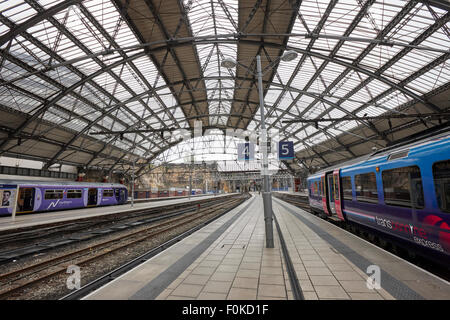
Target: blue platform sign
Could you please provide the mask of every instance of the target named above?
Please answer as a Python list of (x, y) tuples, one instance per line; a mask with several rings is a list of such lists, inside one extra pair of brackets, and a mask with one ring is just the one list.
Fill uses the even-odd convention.
[(239, 143), (238, 146), (238, 161), (245, 161), (254, 160), (254, 153), (255, 147), (253, 143), (252, 143), (246, 142), (248, 143)]
[(281, 160), (289, 160), (294, 159), (294, 150), (293, 141), (280, 141), (278, 151), (280, 161)]

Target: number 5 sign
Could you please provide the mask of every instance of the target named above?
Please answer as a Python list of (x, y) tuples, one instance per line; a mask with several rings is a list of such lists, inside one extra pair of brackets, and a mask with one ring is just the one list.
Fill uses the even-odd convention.
[(291, 141), (280, 141), (279, 144), (278, 153), (280, 161), (281, 160), (287, 160), (294, 159), (294, 151), (293, 142)]

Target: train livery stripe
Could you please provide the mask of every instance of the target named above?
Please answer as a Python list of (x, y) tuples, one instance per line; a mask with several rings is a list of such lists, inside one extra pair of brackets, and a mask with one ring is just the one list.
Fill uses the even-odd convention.
[(345, 208), (344, 213), (356, 216), (361, 217), (372, 220), (373, 221), (375, 221), (375, 217), (370, 215), (365, 214), (358, 212), (353, 211), (346, 209)]

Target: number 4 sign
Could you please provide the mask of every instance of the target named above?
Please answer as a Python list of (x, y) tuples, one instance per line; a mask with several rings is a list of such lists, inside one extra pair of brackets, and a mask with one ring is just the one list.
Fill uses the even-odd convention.
[(243, 161), (254, 160), (254, 151), (255, 147), (253, 143), (239, 143), (238, 146), (238, 159), (239, 161)]
[(281, 160), (287, 160), (294, 159), (294, 151), (293, 142), (291, 141), (280, 141), (279, 144), (278, 152), (280, 161)]

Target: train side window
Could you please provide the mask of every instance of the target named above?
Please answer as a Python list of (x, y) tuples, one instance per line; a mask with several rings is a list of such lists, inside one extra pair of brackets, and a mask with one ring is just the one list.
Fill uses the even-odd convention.
[(67, 190), (67, 198), (81, 198), (82, 196), (82, 190), (78, 189), (79, 190)]
[(63, 197), (63, 190), (46, 190), (45, 193), (44, 198), (45, 200), (62, 199)]
[(383, 170), (382, 177), (385, 203), (391, 205), (404, 206), (418, 208), (424, 208), (424, 196), (421, 175), (419, 167), (415, 166), (411, 166), (409, 167), (405, 167), (388, 170)]
[(108, 190), (103, 190), (103, 197), (113, 197), (114, 194), (112, 189), (106, 189)]
[(438, 162), (433, 164), (433, 175), (437, 201), (439, 207), (441, 211), (450, 213), (450, 160)]
[(352, 190), (351, 177), (349, 176), (347, 177), (342, 177), (342, 182), (343, 198), (346, 200), (352, 200)]
[(318, 194), (318, 189), (317, 182), (318, 181), (314, 182), (314, 196), (317, 196)]
[(364, 174), (355, 175), (355, 179), (356, 197), (358, 201), (367, 202), (378, 202), (378, 195), (376, 181), (376, 175), (372, 172)]

